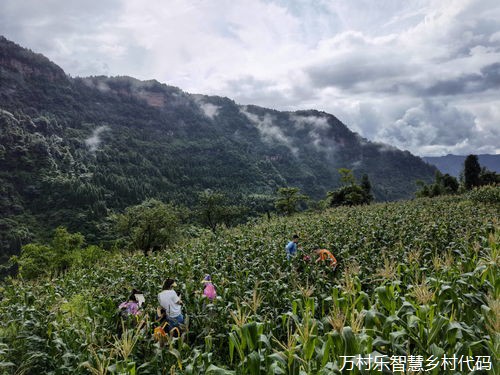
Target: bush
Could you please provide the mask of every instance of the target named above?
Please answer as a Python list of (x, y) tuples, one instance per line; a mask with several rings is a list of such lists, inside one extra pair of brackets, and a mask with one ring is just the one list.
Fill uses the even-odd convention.
[(12, 256), (11, 261), (19, 266), (19, 273), (23, 278), (32, 279), (42, 276), (53, 275), (64, 271), (74, 266), (92, 266), (99, 260), (105, 256), (106, 252), (100, 247), (93, 245), (83, 248), (84, 238), (80, 233), (69, 233), (64, 227), (58, 227), (55, 232), (52, 240), (50, 246), (43, 245), (35, 243), (28, 244), (22, 247), (20, 257)]
[(485, 203), (489, 203), (500, 204), (500, 185), (494, 186), (496, 185), (488, 185), (486, 186), (478, 187), (469, 192), (467, 196), (471, 201)]

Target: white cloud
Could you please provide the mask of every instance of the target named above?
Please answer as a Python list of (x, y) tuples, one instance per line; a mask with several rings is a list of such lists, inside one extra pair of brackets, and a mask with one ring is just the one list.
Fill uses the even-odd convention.
[(102, 140), (100, 136), (103, 132), (111, 130), (108, 126), (104, 125), (105, 126), (99, 126), (98, 128), (94, 129), (91, 136), (86, 139), (85, 138), (85, 143), (91, 152), (96, 152), (102, 142)]
[[(214, 1), (180, 0), (159, 1), (122, 0), (81, 2), (57, 0), (3, 0), (0, 15), (0, 33), (20, 44), (46, 55), (72, 75), (127, 75), (143, 79), (155, 79), (193, 93), (227, 96), (243, 104), (254, 104), (282, 110), (315, 109), (328, 111), (369, 139), (389, 142), (405, 137), (401, 142), (417, 154), (446, 152), (450, 149), (471, 151), (498, 149), (497, 135), (491, 124), (499, 125), (500, 114), (492, 108), (498, 104), (500, 85), (495, 63), (500, 62), (500, 3), (495, 0), (421, 0), (376, 2), (364, 0), (320, 0), (312, 2), (297, 0)], [(435, 121), (432, 113), (424, 114), (419, 112), (433, 109), (425, 101), (440, 103), (443, 115), (453, 109), (472, 118), (467, 128), (450, 135), (444, 121)], [(393, 127), (417, 114), (421, 120), (419, 124), (424, 130), (401, 131), (399, 138)], [(434, 136), (442, 140), (441, 134), (448, 134), (448, 143), (424, 144)], [(205, 107), (204, 112), (208, 117), (215, 116), (214, 107)]]
[(248, 111), (245, 107), (240, 108), (240, 112), (246, 116), (258, 129), (263, 140), (269, 143), (273, 144), (277, 143), (286, 146), (296, 157), (298, 154), (298, 147), (294, 146), (292, 138), (288, 137), (279, 126), (273, 123), (273, 119), (271, 115), (266, 113), (263, 117), (261, 117)]

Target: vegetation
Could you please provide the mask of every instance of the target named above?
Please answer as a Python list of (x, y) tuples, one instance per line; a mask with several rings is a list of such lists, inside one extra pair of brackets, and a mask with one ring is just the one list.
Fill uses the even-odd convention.
[[(458, 372), (441, 364), (443, 356), (469, 359), (458, 373), (471, 373), (478, 360), (490, 358), (491, 374), (499, 374), (499, 240), (498, 205), (449, 196), (403, 202), (334, 208), (320, 214), (306, 213), (285, 217), (280, 216), (251, 225), (219, 230), (216, 235), (209, 233), (174, 245), (168, 250), (144, 257), (142, 253), (113, 253), (95, 262), (92, 268), (73, 267), (65, 272), (32, 280), (8, 279), (0, 288), (0, 371), (4, 373), (187, 374), (339, 374), (348, 356), (385, 355), (388, 362), (394, 356), (422, 355), (424, 368), (432, 356), (440, 361), (428, 374), (454, 374)], [(157, 294), (165, 277), (176, 277), (189, 327), (180, 338), (169, 339), (162, 348), (151, 338)], [(125, 329), (121, 337), (117, 336), (116, 306), (125, 300), (132, 287), (142, 290), (146, 298), (144, 329)], [(341, 264), (334, 273), (327, 267), (303, 262), (301, 254), (288, 263), (285, 258), (284, 246), (291, 233), (299, 233), (305, 254), (320, 246), (332, 250)], [(206, 273), (210, 273), (219, 297), (210, 304), (201, 296), (201, 281)], [(360, 370), (355, 366), (349, 373), (378, 374), (376, 370)], [(497, 193), (500, 187), (486, 187)]]
[(20, 256), (13, 256), (11, 261), (18, 265), (19, 274), (22, 278), (31, 279), (43, 276), (56, 276), (66, 271), (73, 266), (86, 267), (90, 267), (98, 260), (105, 256), (106, 252), (100, 248), (94, 245), (83, 247), (84, 241), (84, 237), (79, 233), (70, 234), (64, 227), (60, 227), (55, 230), (50, 246), (33, 243), (23, 246)]
[(489, 171), (487, 168), (479, 166), (478, 157), (475, 155), (468, 155), (464, 162), (464, 166), (461, 174), (462, 186), (461, 186), (455, 177), (436, 171), (434, 184), (426, 184), (422, 181), (417, 181), (417, 185), (420, 186), (420, 190), (416, 192), (416, 197), (433, 197), (441, 195), (448, 195), (466, 191), (480, 186), (500, 184), (500, 175), (493, 171)]
[(447, 195), (454, 194), (458, 193), (459, 188), (459, 184), (458, 180), (454, 177), (447, 174), (443, 175), (440, 171), (436, 171), (435, 176), (435, 180), (433, 184), (428, 185), (420, 181), (416, 182), (421, 188), (416, 194), (417, 197), (433, 197), (441, 195)]
[[(326, 192), (341, 185), (335, 168), (351, 167), (357, 177), (367, 172), (373, 184), (373, 195), (381, 201), (411, 197), (415, 189), (414, 181), (419, 178), (429, 182), (435, 170), (413, 155), (362, 139), (332, 115), (317, 111), (280, 112), (253, 106), (241, 106), (226, 98), (188, 94), (177, 88), (151, 81), (141, 81), (128, 77), (101, 77), (71, 78), (47, 59), (0, 37), (0, 213), (0, 262), (4, 262), (13, 254), (19, 254), (21, 247), (30, 242), (48, 242), (52, 228), (63, 225), (71, 232), (82, 232), (88, 243), (109, 247), (114, 239), (107, 236), (107, 217), (151, 198), (193, 210), (199, 206), (198, 196), (207, 189), (224, 194), (227, 206), (245, 205), (252, 216), (254, 208), (269, 213), (269, 197), (273, 202), (278, 188), (294, 186), (313, 199), (322, 199)], [(203, 109), (207, 104), (217, 109), (215, 114), (207, 114)], [(266, 197), (254, 202), (250, 197)], [(272, 137), (275, 131), (283, 137)]]
[(173, 244), (178, 238), (180, 234), (180, 221), (182, 215), (180, 209), (170, 204), (165, 204), (157, 200), (149, 199), (138, 205), (126, 209), (125, 213), (114, 216), (115, 226), (117, 232), (121, 234), (123, 243), (127, 244), (130, 250), (141, 250), (146, 256), (149, 251), (163, 249)]
[(300, 205), (306, 202), (309, 198), (305, 195), (300, 193), (300, 188), (290, 187), (288, 188), (280, 188), (278, 191), (278, 198), (276, 199), (275, 206), (277, 210), (285, 215), (291, 215), (299, 211)]
[(469, 190), (475, 187), (480, 185), (480, 178), (481, 168), (478, 160), (477, 155), (468, 155), (464, 163), (464, 173), (463, 171), (464, 179), (464, 184), (466, 189)]
[(342, 167), (338, 172), (342, 175), (341, 179), (343, 186), (336, 190), (327, 193), (328, 200), (331, 207), (346, 205), (350, 206), (364, 204), (368, 204), (373, 200), (373, 196), (371, 193), (371, 184), (366, 174), (363, 175), (361, 185), (356, 184), (356, 179), (352, 171)]

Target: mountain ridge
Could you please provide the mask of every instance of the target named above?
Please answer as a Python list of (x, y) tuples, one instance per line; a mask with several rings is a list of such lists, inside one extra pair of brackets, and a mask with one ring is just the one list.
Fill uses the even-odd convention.
[(58, 66), (41, 55), (29, 51), (4, 38), (0, 38), (0, 133), (0, 179), (4, 196), (0, 203), (0, 210), (9, 213), (0, 220), (0, 246), (10, 252), (18, 252), (21, 244), (47, 236), (47, 230), (63, 224), (73, 231), (81, 231), (91, 243), (101, 241), (105, 217), (148, 198), (170, 201), (192, 207), (196, 206), (198, 193), (206, 189), (222, 191), (234, 202), (254, 206), (257, 195), (273, 197), (279, 187), (296, 186), (314, 199), (324, 198), (327, 191), (337, 188), (341, 184), (337, 168), (350, 168), (359, 179), (365, 172), (371, 180), (375, 197), (380, 201), (410, 198), (416, 189), (415, 181), (420, 179), (430, 183), (436, 169), (407, 151), (401, 151), (389, 145), (373, 143), (353, 132), (332, 114), (315, 110), (285, 112), (252, 105), (239, 105), (229, 98), (189, 93), (154, 80), (142, 81), (129, 77), (69, 77)]
[[(458, 178), (463, 170), (464, 162), (467, 156), (465, 155), (460, 155), (448, 154), (444, 156), (434, 157), (429, 156), (427, 157), (422, 157), (423, 160), (430, 164), (435, 166), (443, 173), (447, 173)], [(500, 154), (478, 154), (478, 160), (481, 166), (495, 172), (500, 173)]]

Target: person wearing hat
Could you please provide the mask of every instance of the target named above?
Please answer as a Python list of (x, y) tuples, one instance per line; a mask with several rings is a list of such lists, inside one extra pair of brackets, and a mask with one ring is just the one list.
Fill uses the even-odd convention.
[(169, 278), (164, 281), (162, 291), (158, 295), (158, 301), (161, 307), (165, 314), (166, 319), (172, 327), (176, 327), (184, 323), (184, 318), (182, 314), (182, 308), (181, 310), (182, 303), (181, 299), (173, 289), (177, 285), (174, 279)]
[(208, 273), (204, 278), (202, 282), (205, 285), (203, 295), (209, 299), (211, 301), (215, 300), (217, 295), (216, 292), (214, 285), (212, 283), (211, 277)]

